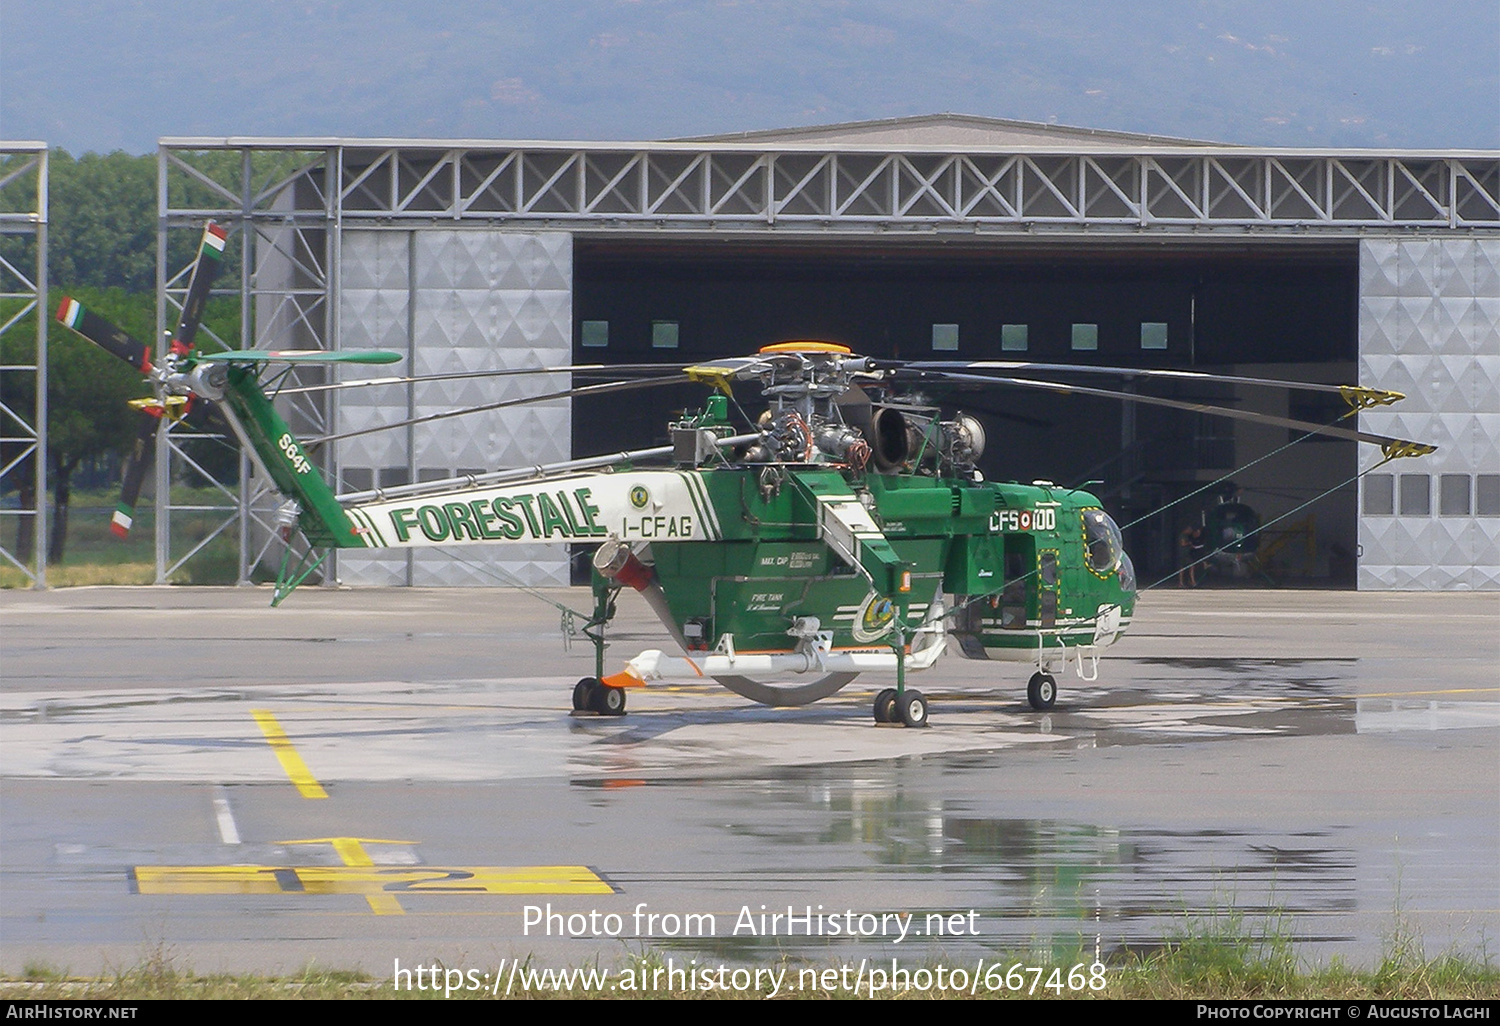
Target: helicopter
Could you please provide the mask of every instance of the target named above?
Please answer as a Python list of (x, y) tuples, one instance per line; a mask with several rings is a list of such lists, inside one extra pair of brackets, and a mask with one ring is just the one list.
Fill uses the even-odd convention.
[[(493, 373), (559, 373), (620, 378), (516, 402), (691, 381), (709, 389), (701, 405), (670, 422), (666, 446), (339, 495), (274, 406), (286, 370), (302, 365), (389, 365), (402, 357), (381, 350), (204, 351), (195, 344), (197, 327), (224, 249), (225, 231), (207, 225), (177, 330), (158, 363), (143, 344), (67, 298), (57, 319), (144, 373), (155, 395), (141, 404), (151, 416), (177, 418), (194, 403), (212, 403), (264, 478), (284, 496), (275, 521), (287, 545), (272, 602), (275, 606), (313, 573), (331, 549), (386, 549), (544, 542), (591, 544), (593, 609), (581, 631), (594, 645), (595, 672), (572, 687), (573, 712), (623, 716), (628, 691), (671, 675), (710, 678), (748, 700), (771, 706), (799, 706), (827, 698), (866, 671), (895, 672), (895, 686), (879, 690), (871, 708), (875, 723), (920, 728), (928, 723), (928, 701), (905, 677), (933, 666), (951, 646), (965, 657), (1030, 665), (1026, 700), (1035, 711), (1055, 706), (1058, 673), (1072, 665), (1080, 679), (1096, 680), (1100, 654), (1129, 630), (1139, 585), (1119, 527), (1093, 493), (1040, 480), (1027, 484), (986, 480), (977, 465), (987, 442), (982, 421), (927, 397), (945, 388), (1004, 387), (1104, 396), (1216, 414), (1378, 444), (1389, 459), (1434, 451), (1422, 443), (1257, 413), (1036, 378), (1034, 374), (1078, 372), (1237, 382), (1338, 391), (1353, 412), (1403, 398), (1391, 391), (1136, 368), (1084, 368), (1032, 363), (880, 360), (826, 340), (782, 340), (748, 355), (689, 364), (586, 365)], [(643, 651), (613, 675), (605, 672), (606, 637), (622, 589), (636, 590), (659, 618), (677, 651)], [(740, 385), (757, 387), (766, 408), (752, 421), (734, 395)], [(131, 465), (120, 510), (133, 508), (142, 474)], [(362, 379), (312, 388), (427, 380), (431, 377)], [(290, 539), (300, 530), (307, 554), (292, 565)], [(461, 416), (503, 403), (439, 414)]]

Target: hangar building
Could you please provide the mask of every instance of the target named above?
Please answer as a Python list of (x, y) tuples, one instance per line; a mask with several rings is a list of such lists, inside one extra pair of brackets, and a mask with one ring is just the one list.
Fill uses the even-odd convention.
[[(1122, 522), (1146, 583), (1173, 571), (1177, 533), (1216, 499), (1201, 487), (1228, 475), (1266, 522), (1267, 577), (1375, 589), (1500, 589), (1500, 153), (1269, 150), (950, 114), (661, 142), (540, 142), (341, 139), (164, 139), (160, 146), (161, 294), (169, 311), (187, 285), (172, 257), (209, 216), (237, 229), (246, 346), (398, 349), (415, 375), (578, 363), (679, 362), (748, 351), (785, 338), (836, 339), (869, 356), (1184, 368), (1398, 389), (1406, 401), (1358, 415), (1363, 429), (1438, 444), (1436, 454), (1387, 462), (1379, 449), (1175, 411), (998, 389), (952, 397), (987, 422), (989, 477), (1091, 485)], [(701, 388), (535, 403), (356, 435), (370, 427), (567, 388), (567, 375), (398, 384), (292, 396), (293, 423), (311, 437), (339, 436), (324, 449), (344, 492), (661, 443), (671, 411), (695, 404)], [(340, 554), (336, 573), (345, 584), (566, 584), (570, 557), (559, 547), (418, 552), (389, 557)], [(1226, 386), (1149, 386), (1162, 394), (1329, 423), (1346, 411), (1316, 394)], [(264, 496), (226, 481), (218, 535), (237, 538), (242, 579), (266, 550)], [(203, 552), (210, 529), (190, 529), (158, 486), (158, 578), (164, 580)], [(162, 441), (181, 469), (187, 439)]]

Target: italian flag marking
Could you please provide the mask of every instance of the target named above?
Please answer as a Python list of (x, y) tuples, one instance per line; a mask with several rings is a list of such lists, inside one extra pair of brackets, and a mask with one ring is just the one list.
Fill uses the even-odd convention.
[(58, 320), (67, 327), (76, 329), (84, 313), (84, 308), (75, 300), (71, 298), (65, 298), (60, 305), (57, 316)]
[(203, 253), (214, 259), (219, 259), (224, 251), (227, 240), (227, 231), (216, 224), (210, 223), (205, 229), (201, 249)]

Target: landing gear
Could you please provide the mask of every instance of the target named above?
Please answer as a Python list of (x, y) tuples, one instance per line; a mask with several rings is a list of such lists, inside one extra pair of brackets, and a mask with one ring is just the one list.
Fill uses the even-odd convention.
[(573, 690), (572, 703), (574, 712), (592, 712), (606, 716), (621, 716), (625, 715), (626, 695), (623, 689), (604, 684), (596, 678), (583, 678), (578, 681)]
[(624, 689), (601, 684), (597, 688), (595, 692), (594, 710), (604, 716), (621, 716), (625, 715), (626, 695)]
[(1028, 702), (1034, 710), (1042, 711), (1051, 709), (1055, 703), (1057, 692), (1056, 680), (1049, 674), (1043, 671), (1039, 671), (1030, 678), (1027, 689)]
[[(903, 602), (901, 613), (894, 622), (897, 626), (891, 639), (892, 646), (896, 660), (896, 671), (897, 687), (884, 689), (877, 693), (873, 706), (873, 716), (877, 725), (898, 724), (913, 728), (926, 727), (928, 718), (928, 705), (922, 693), (905, 686), (906, 636), (899, 626), (906, 607)], [(937, 606), (940, 616), (942, 607)]]
[(921, 692), (907, 688), (895, 701), (895, 711), (900, 721), (907, 727), (917, 728), (927, 726), (928, 708), (925, 698)]
[(880, 725), (899, 724), (913, 728), (926, 726), (928, 718), (928, 706), (924, 695), (919, 691), (908, 689), (899, 694), (895, 688), (887, 688), (878, 693), (873, 703), (873, 714), (875, 723)]

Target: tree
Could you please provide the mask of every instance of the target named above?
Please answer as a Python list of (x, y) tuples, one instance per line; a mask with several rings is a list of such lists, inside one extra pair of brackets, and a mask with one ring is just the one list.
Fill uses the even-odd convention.
[[(129, 400), (147, 394), (141, 375), (114, 357), (52, 321), (48, 335), (48, 470), (54, 496), (47, 557), (49, 563), (59, 563), (65, 553), (72, 477), (79, 465), (108, 453), (124, 454), (138, 432), (141, 414), (129, 406)], [(76, 299), (140, 338), (150, 338), (154, 330), (154, 299), (149, 296), (134, 296), (119, 289), (74, 289)], [(20, 402), (34, 402), (34, 379), (16, 378), (17, 390), (31, 393), (16, 397)]]
[[(86, 154), (76, 159), (57, 149), (49, 156), (49, 269), (51, 306), (67, 294), (149, 345), (155, 337), (156, 219), (156, 161), (154, 155)], [(53, 503), (48, 562), (59, 562), (65, 550), (72, 476), (81, 465), (110, 453), (124, 455), (139, 432), (142, 415), (129, 407), (127, 400), (147, 394), (139, 373), (52, 321), (48, 333), (48, 444)], [(232, 477), (239, 463), (233, 450), (214, 444), (188, 441), (194, 459), (221, 480)], [(36, 383), (30, 374), (0, 375), (0, 400), (13, 409), (34, 409)], [(210, 301), (204, 323), (225, 339), (238, 337), (239, 301), (221, 298)], [(3, 364), (33, 364), (34, 335), (18, 324), (0, 340)], [(197, 241), (177, 232), (168, 258), (170, 267), (182, 267), (191, 259)], [(28, 238), (0, 248), (0, 252), (18, 266), (28, 266), (36, 260)], [(23, 516), (15, 550), (24, 561), (30, 556), (33, 520)], [(32, 506), (36, 496), (27, 493), (35, 471), (21, 464), (15, 468), (23, 506)], [(0, 453), (0, 466), (8, 464), (14, 453)], [(39, 312), (51, 321), (52, 310)]]
[(119, 152), (103, 155), (88, 153), (75, 160), (64, 150), (55, 150), (49, 157), (49, 276), (54, 284), (71, 288), (116, 288), (139, 294), (154, 294), (156, 259), (156, 162), (153, 155), (135, 156)]

